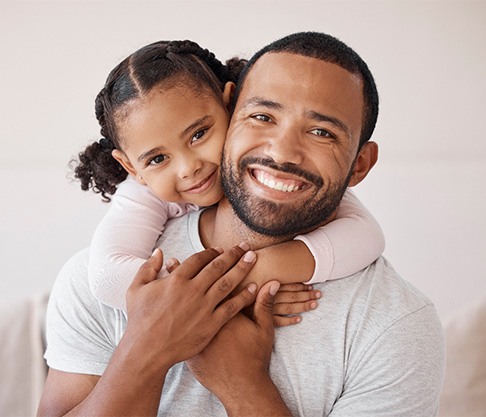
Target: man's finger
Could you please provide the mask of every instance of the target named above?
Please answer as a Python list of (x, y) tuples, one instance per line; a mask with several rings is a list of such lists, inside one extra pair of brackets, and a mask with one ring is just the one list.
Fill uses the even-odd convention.
[[(237, 264), (245, 253), (250, 247), (246, 244), (242, 243), (227, 250), (208, 264), (195, 279), (199, 281), (202, 287), (204, 288), (209, 292), (214, 292), (214, 287), (219, 287), (226, 291), (227, 287), (229, 290), (218, 301), (218, 303), (235, 288), (237, 284), (231, 287), (231, 284), (234, 279), (230, 279), (228, 278), (239, 274), (232, 274), (233, 270)], [(248, 266), (253, 263), (253, 259), (251, 263), (245, 263), (245, 267), (241, 268), (241, 265), (236, 267), (245, 271), (238, 283), (242, 280), (251, 267)]]
[(225, 324), (245, 307), (252, 303), (255, 299), (257, 287), (256, 283), (251, 283), (237, 294), (224, 302), (216, 308), (213, 316), (213, 320), (219, 328)]
[(222, 253), (222, 251), (214, 248), (210, 248), (194, 254), (188, 258), (181, 264), (177, 268), (174, 272), (178, 274), (182, 277), (191, 277), (190, 280), (194, 277), (209, 263)]
[(139, 286), (147, 284), (157, 279), (157, 275), (162, 267), (163, 261), (163, 252), (158, 248), (154, 250), (154, 251), (149, 259), (142, 264), (133, 280), (131, 286)]
[(275, 295), (280, 287), (280, 283), (277, 281), (270, 281), (263, 286), (258, 293), (257, 296), (254, 307), (254, 320), (261, 328), (265, 328), (273, 331), (273, 310)]

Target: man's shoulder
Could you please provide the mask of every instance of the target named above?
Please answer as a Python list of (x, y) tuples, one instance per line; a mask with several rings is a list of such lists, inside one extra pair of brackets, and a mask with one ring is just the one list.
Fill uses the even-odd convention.
[(85, 248), (75, 254), (64, 264), (59, 273), (50, 294), (49, 307), (50, 311), (54, 309), (66, 315), (75, 315), (83, 311), (90, 312), (89, 314), (93, 316), (100, 315), (106, 315), (108, 310), (112, 310), (112, 314), (115, 314), (116, 310), (104, 305), (98, 301), (91, 291), (89, 284), (88, 273), (90, 248)]
[(380, 257), (367, 268), (352, 276), (330, 283), (329, 287), (325, 289), (326, 293), (330, 291), (335, 294), (337, 300), (341, 300), (347, 309), (348, 318), (369, 336), (372, 334), (379, 335), (395, 326), (400, 326), (402, 322), (407, 321), (409, 326), (417, 326), (417, 330), (423, 327), (425, 331), (430, 331), (432, 326), (438, 333), (442, 332), (440, 322), (435, 307), (430, 299), (414, 286), (400, 276), (386, 258)]

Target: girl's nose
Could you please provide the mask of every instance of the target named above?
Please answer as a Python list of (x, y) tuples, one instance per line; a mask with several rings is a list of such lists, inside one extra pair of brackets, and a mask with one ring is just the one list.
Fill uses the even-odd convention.
[(200, 170), (202, 166), (202, 162), (199, 158), (191, 157), (185, 157), (181, 159), (178, 171), (178, 175), (181, 179), (185, 179), (189, 178), (193, 176)]

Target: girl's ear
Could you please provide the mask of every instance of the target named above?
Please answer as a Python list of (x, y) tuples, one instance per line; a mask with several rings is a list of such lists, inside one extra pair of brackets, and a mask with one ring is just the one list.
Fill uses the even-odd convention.
[(362, 181), (373, 167), (378, 159), (378, 147), (377, 143), (369, 141), (363, 145), (354, 163), (353, 169), (353, 173), (350, 180), (349, 185), (351, 187), (356, 185)]
[(235, 83), (231, 82), (226, 82), (223, 92), (223, 102), (226, 108), (228, 108), (230, 104), (234, 92), (235, 86), (236, 88)]
[(129, 174), (133, 176), (140, 184), (146, 185), (146, 183), (143, 179), (138, 173), (129, 160), (125, 153), (115, 148), (112, 152), (112, 156), (119, 162), (128, 173)]

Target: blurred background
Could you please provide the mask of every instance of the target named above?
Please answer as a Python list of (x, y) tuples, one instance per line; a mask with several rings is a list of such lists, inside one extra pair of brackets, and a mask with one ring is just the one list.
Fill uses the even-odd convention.
[(99, 138), (99, 129), (94, 114), (94, 100), (108, 73), (121, 59), (145, 44), (162, 39), (192, 39), (211, 50), (222, 60), (237, 55), (247, 57), (264, 45), (291, 32), (309, 30), (329, 32), (353, 47), (367, 62), (376, 79), (381, 97), (381, 112), (373, 139), (380, 145), (380, 161), (356, 192), (381, 223), (387, 238), (386, 255), (401, 275), (433, 299), (442, 318), (486, 292), (486, 47), (486, 3), (481, 1), (252, 1), (65, 1), (0, 1), (1, 96), (0, 101), (0, 179), (2, 186), (0, 210), (0, 253), (1, 261), (0, 306), (30, 295), (48, 293), (62, 264), (73, 254), (88, 245), (95, 227), (107, 208), (98, 195), (84, 192), (68, 179), (68, 162), (88, 143)]

